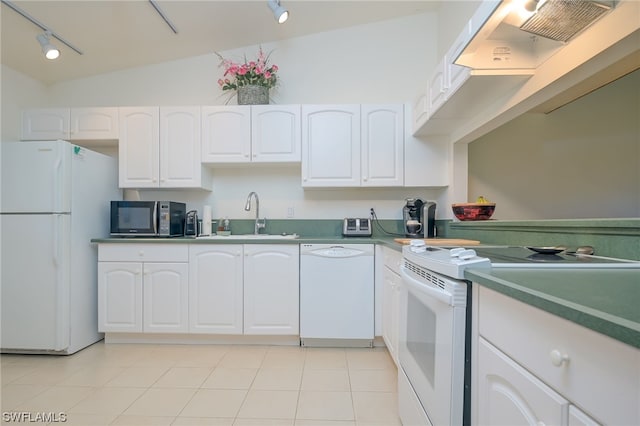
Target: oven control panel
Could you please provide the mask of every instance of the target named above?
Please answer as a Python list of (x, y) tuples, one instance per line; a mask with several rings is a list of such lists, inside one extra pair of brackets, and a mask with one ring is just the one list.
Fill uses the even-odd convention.
[(472, 267), (491, 268), (491, 262), (489, 258), (478, 256), (474, 249), (458, 248), (448, 249), (424, 245), (424, 241), (412, 241), (410, 245), (403, 247), (403, 256), (415, 264), (432, 271), (452, 278), (463, 279), (465, 269)]

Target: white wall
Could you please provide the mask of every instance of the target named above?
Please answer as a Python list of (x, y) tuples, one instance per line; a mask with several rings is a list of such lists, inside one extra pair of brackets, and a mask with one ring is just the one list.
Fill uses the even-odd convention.
[[(437, 37), (437, 20), (435, 14), (421, 14), (414, 16), (301, 37), (262, 45), (265, 52), (273, 51), (270, 62), (279, 65), (280, 86), (271, 93), (272, 103), (411, 103), (426, 80), (426, 76), (435, 65)], [(400, 219), (405, 197), (418, 197), (424, 200), (439, 200), (446, 189), (370, 189), (302, 190), (299, 167), (240, 167), (215, 169), (213, 191), (127, 191), (127, 197), (145, 199), (173, 199), (187, 202), (189, 208), (201, 209), (203, 205), (212, 205), (215, 217), (250, 218), (256, 213), (242, 210), (249, 191), (257, 191), (261, 201), (261, 214), (273, 219), (285, 218), (289, 207), (294, 207), (294, 218), (342, 218), (346, 216), (367, 216), (373, 206), (381, 219)], [(218, 67), (219, 59), (211, 54), (56, 84), (49, 89), (51, 103), (64, 106), (153, 105), (207, 105), (224, 104), (229, 96), (218, 88), (216, 83), (223, 73)], [(245, 55), (250, 59), (257, 54), (258, 46), (247, 47), (222, 53), (224, 57), (240, 59)], [(449, 214), (449, 208), (437, 211), (438, 216)]]
[[(435, 65), (436, 33), (437, 21), (434, 14), (421, 14), (413, 16), (290, 39), (274, 43), (263, 43), (264, 52), (273, 51), (270, 62), (279, 65), (280, 87), (272, 93), (273, 103), (337, 103), (400, 102), (411, 101), (417, 94), (418, 83)], [(58, 84), (51, 88), (52, 101), (62, 105), (78, 106), (97, 105), (177, 105), (224, 104), (228, 97), (228, 92), (223, 93), (217, 86), (217, 81), (222, 75), (217, 56), (212, 52), (210, 54)], [(258, 46), (248, 46), (237, 50), (221, 52), (224, 57), (241, 60), (244, 54), (250, 60), (257, 54)]]
[(47, 87), (43, 84), (4, 65), (0, 65), (1, 81), (0, 91), (1, 95), (1, 137), (3, 141), (19, 140), (21, 133), (21, 113), (24, 108), (35, 106), (48, 106), (48, 96)]
[(539, 219), (640, 217), (640, 70), (635, 72), (549, 114), (525, 114), (469, 144), (469, 197), (471, 201), (480, 194), (497, 203), (494, 219)]

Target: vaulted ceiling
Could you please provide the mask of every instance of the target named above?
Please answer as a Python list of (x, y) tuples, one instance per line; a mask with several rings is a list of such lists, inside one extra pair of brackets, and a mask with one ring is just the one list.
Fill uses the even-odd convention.
[(265, 0), (199, 0), (155, 1), (177, 30), (175, 34), (148, 0), (113, 1), (63, 1), (49, 0), (43, 1), (19, 0), (10, 2), (41, 23), (82, 52), (78, 54), (55, 38), (51, 40), (61, 51), (61, 57), (54, 61), (46, 60), (36, 39), (37, 35), (43, 33), (42, 29), (20, 15), (2, 0), (1, 13), (1, 58), (3, 64), (43, 82), (52, 83), (109, 72), (274, 41), (436, 10), (440, 2), (431, 0), (389, 1), (376, 1), (282, 0), (281, 4), (290, 11), (290, 18), (284, 25), (277, 24)]

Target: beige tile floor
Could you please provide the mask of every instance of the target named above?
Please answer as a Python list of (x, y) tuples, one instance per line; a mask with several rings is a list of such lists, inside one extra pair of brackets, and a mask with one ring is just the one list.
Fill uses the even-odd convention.
[(305, 348), (286, 346), (194, 345), (156, 345), (106, 344), (100, 342), (71, 356), (15, 355), (2, 355), (0, 372), (2, 381), (1, 398), (2, 424), (14, 424), (5, 417), (12, 413), (63, 413), (67, 425), (148, 425), (363, 426), (393, 426), (401, 424), (397, 414), (396, 368), (385, 348), (364, 349), (340, 348)]

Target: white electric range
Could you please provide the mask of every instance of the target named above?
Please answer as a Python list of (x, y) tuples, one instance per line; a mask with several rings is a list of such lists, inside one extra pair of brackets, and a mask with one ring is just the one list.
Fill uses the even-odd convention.
[(471, 316), (470, 289), (471, 283), (463, 278), (465, 270), (472, 268), (640, 268), (640, 262), (591, 255), (571, 254), (549, 248), (532, 248), (505, 246), (476, 246), (472, 248), (449, 248), (426, 246), (422, 240), (416, 240), (403, 248), (404, 261), (401, 270), (403, 284), (400, 295), (399, 380), (398, 384), (399, 412), (403, 424), (420, 425), (455, 425), (470, 424), (470, 364), (471, 360), (470, 327)]

